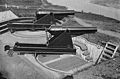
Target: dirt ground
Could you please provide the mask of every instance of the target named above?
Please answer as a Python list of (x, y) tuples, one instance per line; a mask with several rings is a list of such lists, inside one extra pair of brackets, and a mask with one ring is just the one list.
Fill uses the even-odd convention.
[(75, 75), (74, 76), (75, 79), (120, 79), (120, 64), (119, 66), (120, 62), (120, 58), (115, 58), (108, 61), (104, 62), (103, 62), (97, 65), (93, 66), (87, 70), (86, 70)]

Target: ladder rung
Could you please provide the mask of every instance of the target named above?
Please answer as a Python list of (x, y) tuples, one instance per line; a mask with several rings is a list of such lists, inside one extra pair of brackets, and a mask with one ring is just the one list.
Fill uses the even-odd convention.
[(106, 47), (106, 49), (109, 49), (114, 52), (115, 49), (110, 47)]
[(117, 46), (118, 45), (108, 44), (107, 43), (107, 47), (109, 47), (115, 49)]
[(107, 42), (107, 44), (111, 45), (116, 47), (117, 45), (110, 42)]
[(112, 57), (114, 55), (108, 52), (105, 52), (104, 50), (104, 54), (106, 54)]
[(104, 52), (107, 52), (113, 54), (115, 52), (113, 50), (105, 49), (104, 48)]
[(111, 58), (113, 56), (105, 53), (102, 55), (104, 55), (109, 58)]
[(102, 61), (106, 61), (108, 59), (102, 58), (101, 57), (100, 62)]
[(102, 55), (102, 58), (105, 58), (106, 60), (112, 58), (105, 55)]

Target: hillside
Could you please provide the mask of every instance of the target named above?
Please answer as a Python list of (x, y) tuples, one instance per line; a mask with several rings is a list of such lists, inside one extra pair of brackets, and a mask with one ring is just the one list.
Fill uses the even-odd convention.
[(112, 18), (101, 15), (92, 13), (91, 12), (87, 13), (82, 11), (83, 12), (79, 12), (75, 14), (76, 16), (82, 19), (87, 19), (88, 20), (95, 21), (108, 22), (116, 23), (120, 23), (120, 21), (117, 20)]
[(120, 9), (120, 0), (91, 0), (91, 3), (98, 4), (104, 6), (111, 7), (115, 8)]

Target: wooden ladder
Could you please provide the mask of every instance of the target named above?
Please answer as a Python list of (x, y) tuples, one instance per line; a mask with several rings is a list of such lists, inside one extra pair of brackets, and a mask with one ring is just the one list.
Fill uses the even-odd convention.
[(108, 60), (114, 57), (115, 54), (119, 46), (119, 45), (114, 44), (110, 42), (107, 42), (104, 49), (103, 50), (100, 55), (98, 59), (97, 63)]

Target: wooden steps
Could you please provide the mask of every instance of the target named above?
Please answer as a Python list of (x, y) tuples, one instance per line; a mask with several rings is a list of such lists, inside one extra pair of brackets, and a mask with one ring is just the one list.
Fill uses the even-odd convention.
[(104, 49), (103, 50), (100, 55), (96, 63), (96, 64), (100, 62), (108, 60), (114, 57), (115, 54), (119, 46), (119, 45), (111, 43), (112, 42), (107, 42)]

